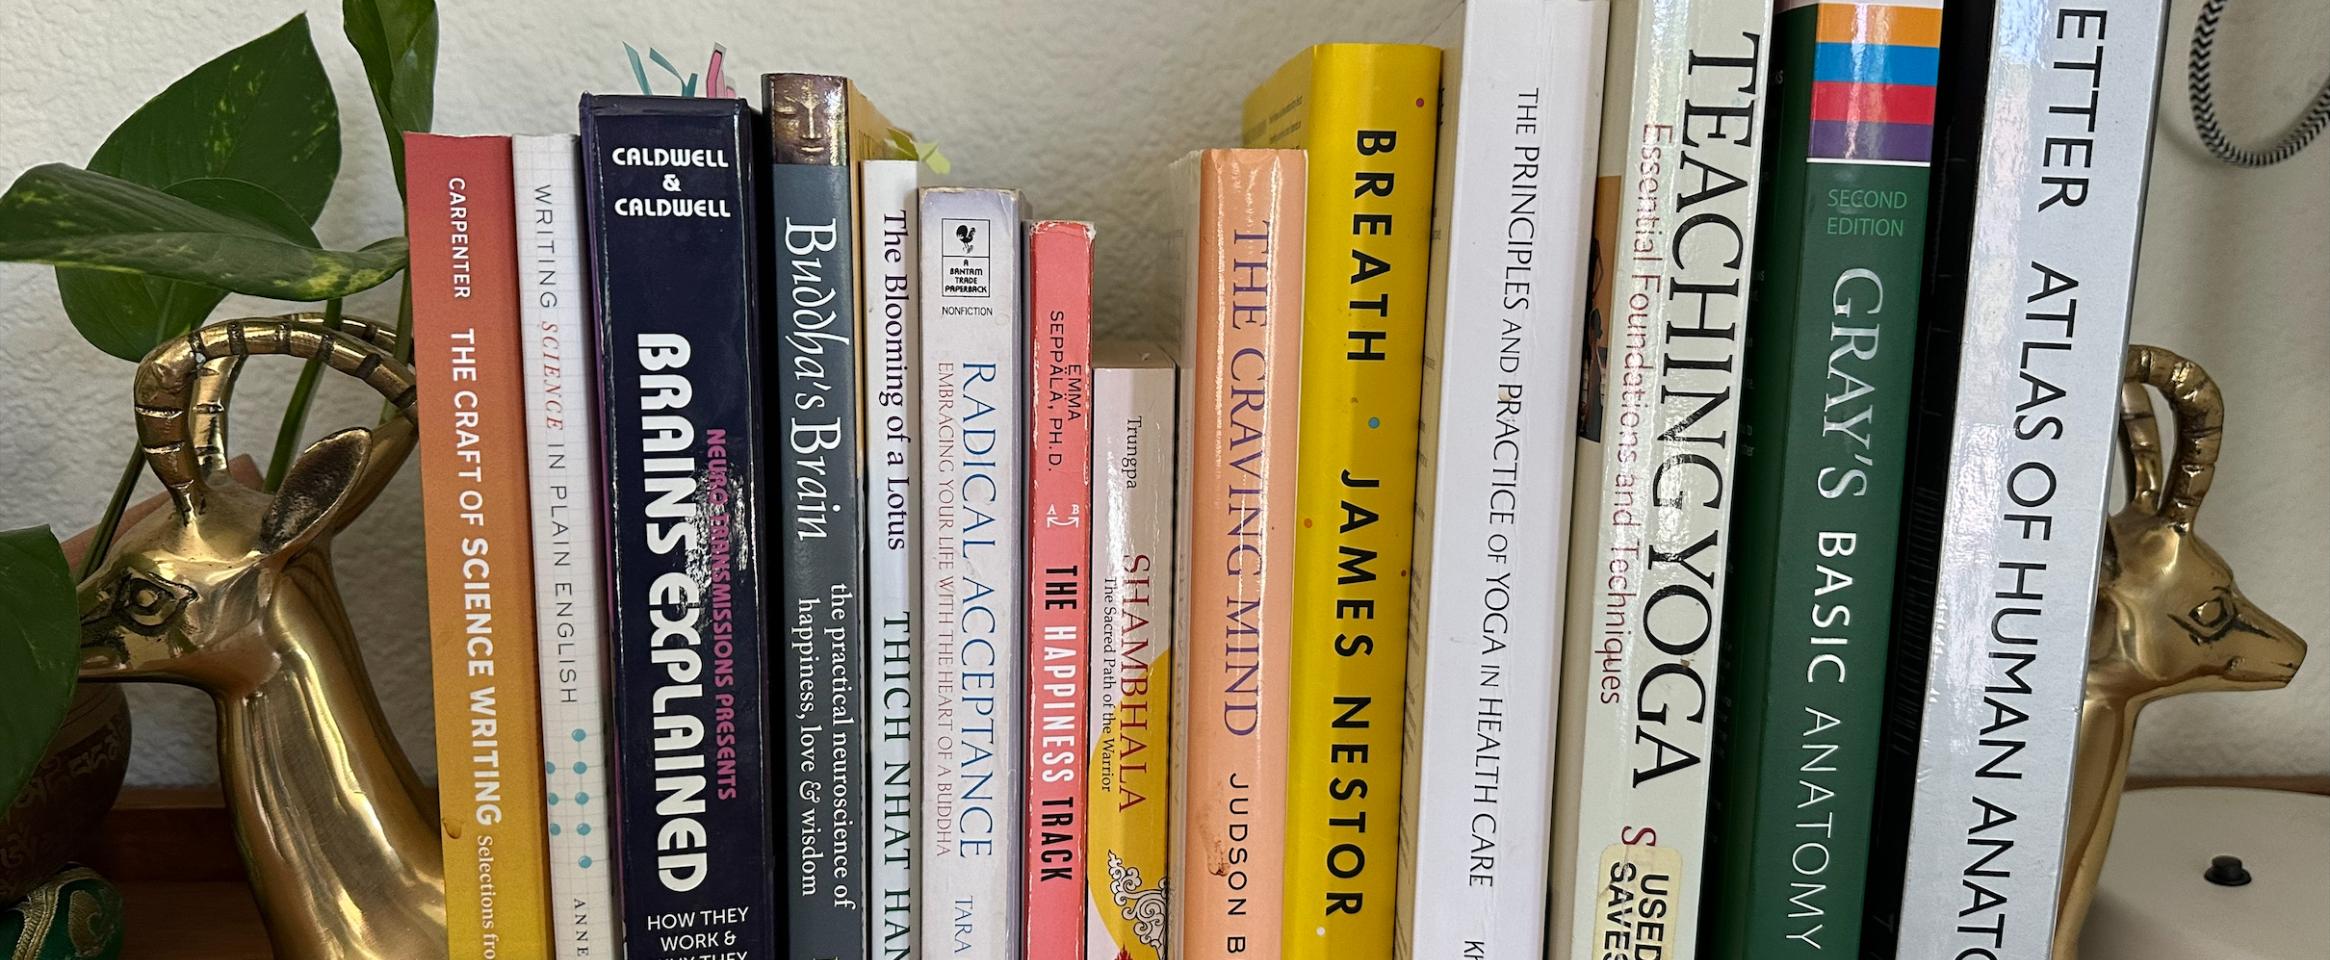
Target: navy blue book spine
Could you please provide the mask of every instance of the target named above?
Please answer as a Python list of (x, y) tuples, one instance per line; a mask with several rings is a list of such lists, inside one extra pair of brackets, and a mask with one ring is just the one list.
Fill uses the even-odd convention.
[(775, 888), (766, 706), (764, 563), (761, 522), (761, 303), (757, 272), (765, 262), (756, 186), (754, 115), (741, 100), (584, 96), (581, 144), (597, 328), (616, 732), (617, 851), (627, 960), (778, 960), (782, 955)]

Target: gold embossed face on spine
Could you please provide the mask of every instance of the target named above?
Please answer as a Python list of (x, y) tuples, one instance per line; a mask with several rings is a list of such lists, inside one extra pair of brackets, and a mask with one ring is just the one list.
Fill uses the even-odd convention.
[(839, 121), (843, 114), (847, 86), (836, 78), (799, 74), (782, 74), (769, 76), (766, 89), (775, 160), (783, 164), (838, 165), (846, 161)]

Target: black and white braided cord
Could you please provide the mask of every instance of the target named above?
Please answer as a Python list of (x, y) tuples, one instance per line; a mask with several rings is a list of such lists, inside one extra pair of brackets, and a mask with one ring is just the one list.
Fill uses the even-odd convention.
[(2231, 143), (2217, 121), (2212, 81), (2212, 50), (2220, 18), (2229, 0), (2204, 0), (2191, 42), (2188, 80), (2191, 110), (2198, 135), (2211, 154), (2227, 164), (2245, 167), (2262, 167), (2280, 163), (2303, 150), (2330, 125), (2330, 82), (2326, 82), (2301, 118), (2270, 148), (2255, 151)]

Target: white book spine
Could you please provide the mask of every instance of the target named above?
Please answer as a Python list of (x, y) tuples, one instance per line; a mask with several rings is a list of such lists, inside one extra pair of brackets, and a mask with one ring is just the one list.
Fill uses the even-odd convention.
[(613, 808), (609, 788), (601, 499), (597, 472), (593, 350), (581, 233), (582, 216), (576, 141), (570, 134), (512, 138), (528, 453), (543, 743), (546, 772), (551, 934), (559, 960), (585, 960), (619, 953), (614, 868), (607, 851)]
[(1605, 316), (1607, 352), (1594, 554), (1573, 557), (1572, 578), (1590, 584), (1582, 599), (1573, 592), (1567, 644), (1577, 714), (1565, 703), (1563, 751), (1578, 757), (1574, 779), (1562, 757), (1568, 859), (1568, 916), (1556, 916), (1573, 960), (1600, 958), (1612, 950), (1679, 960), (1696, 957), (1721, 634), (1748, 291), (1752, 275), (1772, 6), (1768, 0), (1616, 0), (1610, 8), (1612, 70), (1631, 64), (1631, 112), (1605, 110), (1601, 147), (1624, 156), (1615, 197), (1611, 300)]
[[(1165, 956), (1161, 891), (1173, 889), (1166, 869), (1171, 847), (1165, 831), (1140, 828), (1172, 822), (1161, 811), (1169, 796), (1144, 784), (1162, 782), (1170, 764), (1171, 641), (1175, 627), (1177, 456), (1177, 372), (1172, 366), (1120, 367), (1097, 365), (1093, 377), (1094, 489), (1092, 561), (1096, 574), (1090, 632), (1092, 694), (1089, 699), (1093, 754), (1087, 779), (1091, 817), (1089, 864), (1092, 904), (1086, 915), (1088, 960), (1121, 960), (1137, 942), (1155, 956)], [(1140, 851), (1117, 850), (1116, 844), (1141, 844)]]
[(1902, 960), (1978, 957), (1994, 960), (2043, 960), (2050, 952), (2098, 568), (2168, 6), (2164, 0), (2096, 4), (2051, 0), (2002, 0), (1997, 7), (1974, 212), (1975, 243), (1968, 277), (1950, 468), (1898, 949)]
[(1566, 568), (1580, 353), (1578, 305), (1583, 302), (1607, 4), (1469, 0), (1444, 38), (1440, 141), (1418, 495), (1401, 842), (1399, 957), (1543, 956), (1549, 858), (1563, 594), (1557, 589)]
[(1022, 286), (1022, 206), (1015, 191), (932, 188), (921, 191), (918, 223), (923, 497), (922, 800), (919, 811), (921, 907), (937, 920), (920, 926), (923, 954), (970, 960), (1016, 960), (1020, 952), (1022, 756), (1020, 726), (1023, 675), (1026, 512), (1025, 364), (1028, 345)]
[(876, 844), (869, 885), (876, 900), (871, 960), (911, 960), (919, 955), (916, 928), (915, 830), (918, 751), (916, 736), (918, 637), (914, 614), (920, 601), (919, 440), (922, 428), (917, 381), (920, 319), (914, 295), (920, 258), (915, 239), (918, 161), (866, 160), (860, 166), (862, 202), (860, 231), (862, 296), (864, 306), (862, 404), (867, 441), (868, 620), (873, 641), (875, 734), (871, 742)]

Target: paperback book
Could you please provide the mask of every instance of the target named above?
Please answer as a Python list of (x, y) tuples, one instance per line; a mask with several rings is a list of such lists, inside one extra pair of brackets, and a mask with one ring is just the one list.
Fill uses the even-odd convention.
[(2094, 7), (2058, 0), (2002, 0), (1996, 6), (1980, 164), (1967, 283), (1949, 484), (1935, 579), (1933, 626), (1897, 951), (1906, 960), (1981, 955), (2007, 960), (2037, 960), (2051, 954), (2082, 698), (2107, 496), (2167, 13), (2163, 0)]
[(1244, 141), (1248, 147), (1299, 148), (1309, 152), (1299, 445), (1293, 639), (1289, 670), (1288, 785), (1282, 956), (1299, 960), (1387, 960), (1393, 953), (1410, 568), (1440, 60), (1437, 47), (1392, 44), (1323, 44), (1299, 53), (1245, 100)]
[(1589, 386), (1599, 383), (1598, 426), (1581, 425), (1580, 465), (1599, 465), (1599, 490), (1581, 486), (1573, 545), (1566, 643), (1556, 869), (1567, 871), (1567, 899), (1554, 905), (1557, 945), (1575, 960), (1601, 956), (1618, 945), (1682, 960), (1697, 956), (1714, 714), (1734, 489), (1740, 368), (1759, 191), (1770, 3), (1616, 1), (1612, 4), (1609, 72), (1602, 126), (1597, 248), (1590, 269), (1607, 280), (1589, 318)]
[(919, 200), (923, 511), (923, 678), (921, 856), (922, 908), (946, 919), (920, 926), (924, 955), (972, 960), (1017, 960), (1021, 947), (1023, 745), (1020, 739), (1026, 599), (1028, 328), (1022, 290), (1022, 225), (1026, 208), (1015, 191), (994, 189), (924, 188)]
[(1602, 3), (1472, 0), (1453, 13), (1444, 35), (1440, 121), (1417, 476), (1415, 570), (1408, 655), (1408, 703), (1402, 812), (1398, 950), (1400, 957), (1543, 956), (1556, 720), (1563, 596), (1546, 585), (1560, 583), (1566, 566), (1573, 445), (1565, 439), (1576, 416), (1580, 347), (1576, 307), (1583, 295), (1606, 9)]
[(692, 960), (712, 952), (733, 960), (771, 960), (780, 954), (774, 813), (763, 648), (769, 558), (761, 556), (763, 465), (776, 461), (762, 446), (761, 249), (753, 114), (738, 100), (586, 95), (582, 102), (582, 162), (596, 322), (613, 677), (624, 954), (632, 960)]
[(514, 136), (512, 158), (516, 205), (528, 456), (545, 780), (547, 795), (551, 936), (559, 960), (590, 960), (621, 949), (615, 910), (615, 864), (609, 855), (611, 805), (606, 801), (610, 781), (601, 499), (595, 444), (599, 422), (591, 380), (595, 362), (581, 237), (582, 203), (575, 136)]
[(1108, 344), (1094, 346), (1091, 562), (1094, 571), (1090, 625), (1090, 758), (1086, 767), (1089, 907), (1084, 960), (1162, 960), (1165, 954), (1171, 827), (1168, 811), (1172, 757), (1171, 644), (1175, 631), (1176, 369), (1168, 353), (1159, 346)]
[(1082, 960), (1085, 932), (1086, 811), (1083, 782), (1089, 689), (1087, 637), (1091, 575), (1092, 428), (1091, 399), (1093, 228), (1089, 223), (1043, 219), (1029, 225), (1026, 233), (1030, 339), (1027, 380), (1030, 416), (1025, 741), (1025, 960)]
[(436, 714), (447, 936), (454, 953), (543, 959), (550, 955), (546, 828), (526, 451), (525, 368), (521, 348), (512, 156), (509, 138), (413, 134), (406, 137), (414, 296), (413, 342)]
[(867, 626), (872, 638), (872, 723), (870, 768), (873, 774), (874, 838), (870, 879), (875, 955), (886, 960), (906, 960), (917, 955), (916, 794), (920, 780), (917, 746), (917, 616), (920, 609), (920, 386), (917, 380), (920, 320), (915, 298), (919, 258), (915, 233), (918, 165), (915, 161), (874, 159), (860, 163), (863, 236), (859, 237), (863, 313), (861, 393), (866, 443)]

